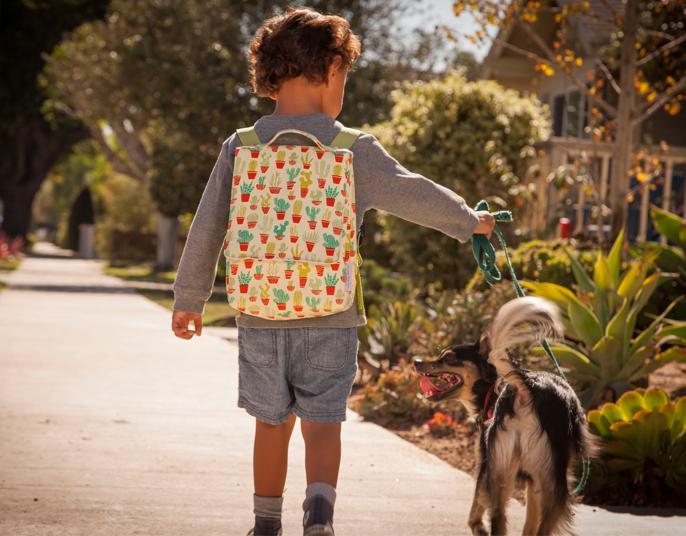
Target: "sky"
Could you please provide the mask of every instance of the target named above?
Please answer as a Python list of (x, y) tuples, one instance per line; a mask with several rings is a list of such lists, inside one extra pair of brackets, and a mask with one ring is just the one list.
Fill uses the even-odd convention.
[[(452, 0), (420, 0), (416, 3), (423, 8), (421, 13), (415, 13), (405, 17), (401, 24), (409, 28), (421, 26), (425, 28), (429, 25), (432, 27), (438, 24), (444, 25), (455, 30), (460, 34), (467, 34), (471, 33), (476, 29), (476, 25), (469, 14), (464, 13), (457, 17), (453, 14), (452, 4)], [(479, 47), (470, 43), (466, 39), (462, 38), (458, 43), (459, 48), (472, 52), (480, 62), (488, 51), (489, 47)]]

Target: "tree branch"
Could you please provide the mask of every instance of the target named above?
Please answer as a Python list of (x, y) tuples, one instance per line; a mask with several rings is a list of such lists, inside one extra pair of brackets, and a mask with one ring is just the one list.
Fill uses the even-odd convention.
[(621, 89), (618, 84), (616, 80), (603, 61), (597, 58), (596, 63), (598, 65), (612, 87), (618, 95), (621, 94)]
[(684, 34), (676, 38), (675, 38), (658, 49), (647, 55), (638, 61), (637, 62), (637, 66), (641, 66), (651, 61), (658, 56), (663, 53), (677, 46), (686, 41), (686, 32)]
[(632, 127), (637, 126), (649, 117), (665, 104), (673, 97), (686, 89), (686, 74), (671, 88), (660, 95), (654, 102), (643, 107), (640, 112), (640, 115), (632, 120)]
[[(588, 87), (571, 72), (565, 72), (565, 75), (581, 90), (588, 95), (589, 99), (596, 104), (611, 116), (615, 117), (617, 113), (617, 109), (601, 98), (590, 92)], [(554, 53), (541, 37), (532, 29), (530, 25), (523, 23), (521, 25), (528, 35), (532, 38), (535, 43), (546, 56), (550, 62), (557, 63)]]

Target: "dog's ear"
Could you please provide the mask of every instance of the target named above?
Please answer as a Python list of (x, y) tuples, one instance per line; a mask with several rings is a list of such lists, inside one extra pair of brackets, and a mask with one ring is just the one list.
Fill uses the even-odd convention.
[(479, 354), (482, 359), (487, 360), (491, 349), (490, 339), (488, 333), (484, 333), (481, 337), (479, 343)]

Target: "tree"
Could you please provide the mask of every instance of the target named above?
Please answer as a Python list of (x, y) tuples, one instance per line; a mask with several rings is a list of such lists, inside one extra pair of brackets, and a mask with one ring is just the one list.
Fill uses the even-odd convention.
[(0, 63), (3, 75), (0, 79), (0, 142), (3, 148), (0, 158), (0, 200), (3, 206), (1, 230), (10, 236), (25, 238), (30, 228), (32, 203), (49, 170), (77, 143), (89, 134), (82, 124), (61, 114), (45, 119), (40, 110), (46, 96), (37, 83), (37, 77), (44, 65), (43, 53), (52, 50), (64, 33), (86, 20), (103, 17), (108, 0), (68, 0), (45, 2), (30, 0), (10, 0), (0, 3)]
[[(52, 106), (84, 122), (115, 170), (138, 180), (149, 188), (158, 208), (160, 223), (157, 264), (160, 269), (171, 267), (179, 215), (195, 209), (220, 144), (238, 126), (249, 124), (271, 108), (272, 102), (252, 97), (248, 85), (248, 70), (245, 47), (262, 21), (288, 4), (285, 0), (263, 3), (220, 0), (160, 2), (138, 2), (134, 0), (114, 0), (104, 21), (84, 24), (63, 41), (50, 57), (45, 74), (45, 84), (52, 89)], [(393, 16), (400, 6), (376, 0), (356, 0), (355, 2), (323, 1), (307, 3), (319, 10), (339, 13), (351, 19), (353, 28), (367, 44), (367, 59), (352, 78), (346, 97), (350, 103), (341, 120), (354, 124), (364, 117), (376, 117), (398, 66), (385, 53)], [(107, 125), (112, 134), (106, 135), (102, 125)]]
[[(374, 126), (370, 129), (393, 156), (409, 169), (418, 172), (455, 191), (473, 204), (482, 197), (516, 210), (530, 194), (526, 179), (530, 171), (529, 160), (535, 154), (533, 144), (547, 136), (548, 122), (537, 99), (521, 96), (513, 90), (506, 90), (494, 81), (467, 82), (461, 70), (429, 82), (407, 83), (391, 95), (394, 106), (389, 120)], [(424, 228), (397, 218), (387, 216), (382, 219), (382, 244), (391, 252), (391, 265), (400, 271), (413, 275), (418, 286), (437, 283), (445, 287), (461, 288), (473, 270), (473, 264), (463, 261), (467, 251), (459, 251), (456, 242), (438, 231)]]
[[(618, 2), (569, 0), (551, 1), (525, 1), (501, 2), (490, 0), (455, 0), (454, 13), (471, 12), (480, 27), (469, 39), (483, 44), (487, 42), (490, 27), (505, 29), (517, 24), (535, 44), (532, 49), (517, 48), (496, 36), (495, 42), (529, 59), (543, 76), (552, 76), (557, 69), (564, 73), (572, 83), (588, 96), (595, 125), (590, 125), (597, 139), (605, 139), (613, 144), (611, 183), (612, 233), (615, 238), (626, 222), (632, 156), (637, 139), (637, 128), (660, 109), (674, 115), (679, 112), (686, 88), (686, 61), (682, 46), (686, 41), (684, 0), (659, 1), (649, 0), (625, 0), (621, 6)], [(597, 57), (585, 58), (590, 61), (589, 82), (579, 77), (578, 69), (585, 61), (574, 47), (574, 35), (579, 29), (578, 22), (583, 19), (602, 22), (613, 27), (612, 38)], [(540, 17), (547, 17), (556, 25), (552, 42), (548, 42), (533, 29)]]

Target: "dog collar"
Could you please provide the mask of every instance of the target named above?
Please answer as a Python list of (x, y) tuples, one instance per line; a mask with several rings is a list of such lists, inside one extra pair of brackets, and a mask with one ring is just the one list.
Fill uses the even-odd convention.
[(482, 411), (482, 417), (486, 420), (490, 420), (493, 416), (494, 409), (495, 403), (494, 399), (493, 404), (489, 404), (495, 388), (495, 383), (493, 383), (487, 392), (485, 397), (484, 404)]

